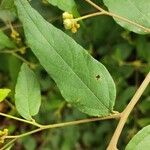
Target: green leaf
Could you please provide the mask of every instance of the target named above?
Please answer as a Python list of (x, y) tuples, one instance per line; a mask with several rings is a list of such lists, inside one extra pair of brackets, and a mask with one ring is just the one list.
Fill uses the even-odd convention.
[(128, 144), (125, 150), (149, 150), (150, 146), (150, 125), (149, 125), (145, 127), (136, 134), (131, 140)]
[(21, 116), (28, 120), (31, 120), (32, 118), (32, 116), (36, 115), (38, 113), (40, 105), (41, 105), (41, 100), (40, 87), (36, 77), (33, 71), (25, 64), (24, 63), (21, 67), (21, 70), (18, 76), (18, 78), (15, 91), (15, 101), (16, 107)]
[(7, 48), (14, 48), (15, 46), (15, 44), (9, 39), (7, 35), (5, 35), (3, 31), (0, 31), (0, 49)]
[(77, 8), (76, 4), (74, 0), (47, 0), (49, 3), (53, 5), (58, 7), (60, 9), (67, 12), (75, 14), (77, 13)]
[(0, 101), (1, 103), (4, 99), (5, 101), (6, 96), (7, 97), (11, 90), (9, 89), (0, 89)]
[[(143, 26), (147, 28), (150, 28), (150, 1), (146, 0), (104, 0), (105, 5), (108, 7), (109, 11), (125, 18), (138, 24)], [(116, 19), (115, 17), (115, 20), (118, 24), (127, 29), (134, 32), (141, 34), (146, 34), (146, 32), (142, 29), (124, 21), (119, 20), (121, 19)]]
[(0, 7), (2, 9), (14, 9), (14, 0), (2, 0)]
[(32, 50), (39, 60), (40, 62), (46, 70), (55, 81), (60, 90), (63, 97), (70, 103), (81, 111), (90, 115), (95, 116), (105, 116), (110, 114), (113, 110), (114, 102), (115, 102), (116, 92), (115, 85), (112, 78), (106, 68), (100, 63), (89, 55), (87, 51), (75, 42), (74, 40), (58, 29), (44, 20), (41, 15), (32, 8), (26, 0), (16, 0), (16, 4), (18, 11), (19, 16), (21, 21), (22, 21), (28, 43)]

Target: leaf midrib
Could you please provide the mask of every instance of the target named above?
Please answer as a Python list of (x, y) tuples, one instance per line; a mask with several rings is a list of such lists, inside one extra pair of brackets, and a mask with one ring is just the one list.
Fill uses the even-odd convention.
[[(24, 70), (24, 74), (26, 83), (25, 85), (27, 92), (27, 96), (26, 94), (27, 98), (27, 105), (29, 109), (27, 109), (27, 113), (30, 117), (30, 119), (32, 115), (31, 115), (29, 102), (30, 98), (29, 100), (29, 94), (28, 96), (29, 91), (27, 78), (26, 74), (26, 70)], [(24, 108), (24, 110), (25, 110), (25, 109)]]

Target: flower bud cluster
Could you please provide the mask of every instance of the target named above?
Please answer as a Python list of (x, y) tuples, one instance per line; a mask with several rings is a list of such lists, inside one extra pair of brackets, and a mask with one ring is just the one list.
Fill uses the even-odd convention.
[(7, 129), (2, 130), (4, 131), (0, 130), (0, 143), (4, 143), (4, 141), (5, 139), (8, 134), (8, 129)]
[(63, 22), (65, 29), (71, 30), (73, 33), (76, 33), (78, 29), (79, 27), (80, 29), (80, 23), (79, 25), (75, 19), (74, 19), (73, 15), (67, 12), (64, 12), (63, 15)]
[(20, 43), (21, 39), (19, 34), (12, 26), (11, 31), (12, 29), (11, 33), (11, 37), (18, 43)]

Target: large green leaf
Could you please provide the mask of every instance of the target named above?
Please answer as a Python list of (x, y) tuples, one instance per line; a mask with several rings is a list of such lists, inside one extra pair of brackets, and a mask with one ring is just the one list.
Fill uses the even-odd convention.
[(41, 102), (41, 98), (39, 82), (38, 82), (36, 77), (33, 71), (25, 64), (23, 64), (21, 68), (21, 70), (19, 74), (16, 86), (15, 93), (15, 101), (16, 107), (21, 116), (28, 120), (31, 120), (32, 118), (32, 116), (36, 115), (38, 113)]
[(77, 7), (74, 0), (48, 0), (49, 3), (55, 6), (56, 6), (62, 10), (70, 13), (76, 14), (77, 12)]
[(115, 100), (116, 92), (115, 85), (112, 78), (107, 70), (104, 66), (89, 55), (87, 51), (75, 42), (74, 40), (58, 29), (44, 20), (41, 15), (32, 8), (26, 0), (16, 0), (16, 4), (18, 11), (19, 16), (21, 21), (22, 21), (28, 43), (32, 50), (39, 60), (40, 62), (50, 75), (54, 79), (62, 94), (65, 99), (74, 106), (83, 112), (93, 116), (102, 116), (110, 114), (113, 110)]
[[(110, 12), (112, 12), (118, 15), (128, 19), (143, 26), (147, 28), (150, 28), (150, 1), (148, 0), (103, 0), (105, 4), (108, 8)], [(116, 19), (115, 19), (119, 25), (120, 24), (123, 27), (131, 31), (141, 34), (146, 34), (146, 32), (142, 29), (124, 21), (123, 21)]]
[(128, 144), (125, 150), (149, 150), (150, 148), (150, 125), (149, 125), (145, 127), (136, 134), (131, 140)]
[(8, 36), (4, 34), (4, 32), (0, 30), (0, 49), (7, 48), (14, 48), (15, 46), (15, 44), (10, 40)]

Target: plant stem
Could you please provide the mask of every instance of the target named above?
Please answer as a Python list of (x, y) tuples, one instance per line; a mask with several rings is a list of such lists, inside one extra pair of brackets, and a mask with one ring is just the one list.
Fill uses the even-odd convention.
[(48, 129), (57, 128), (68, 126), (81, 124), (91, 122), (110, 119), (115, 119), (120, 118), (120, 113), (117, 113), (106, 117), (97, 118), (93, 118), (80, 120), (68, 122), (55, 124), (47, 125), (43, 125), (43, 126), (39, 128), (25, 133), (18, 135), (11, 136), (7, 136), (6, 139), (19, 138), (29, 135), (33, 134), (34, 133), (40, 132), (40, 131)]
[(78, 21), (92, 17), (97, 16), (104, 14), (103, 12), (97, 12), (95, 13), (90, 14), (74, 19), (77, 21)]
[[(4, 31), (10, 29), (10, 25), (7, 25), (1, 28), (0, 29), (0, 30)], [(18, 24), (14, 25), (13, 24), (13, 28), (19, 28), (23, 26), (19, 24)]]
[(99, 6), (90, 0), (85, 0), (85, 1), (98, 10), (102, 12), (106, 11)]
[(95, 8), (101, 12), (105, 15), (113, 17), (126, 22), (130, 24), (135, 25), (135, 26), (140, 28), (143, 29), (144, 32), (149, 33), (150, 33), (150, 29), (145, 27), (141, 25), (126, 18), (113, 13), (107, 11), (103, 9), (99, 6), (90, 0), (84, 0), (87, 2)]
[(145, 78), (141, 85), (138, 89), (133, 97), (130, 102), (121, 114), (121, 117), (117, 127), (111, 140), (107, 149), (108, 150), (117, 150), (117, 144), (122, 131), (125, 124), (129, 115), (133, 109), (136, 104), (139, 100), (146, 88), (149, 85), (150, 81), (150, 71), (147, 76)]
[(118, 19), (126, 22), (142, 29), (144, 29), (142, 30), (146, 33), (150, 33), (150, 29), (143, 26), (139, 24), (128, 19), (113, 13), (107, 12), (104, 13), (104, 14)]
[(16, 117), (6, 114), (0, 112), (0, 116), (1, 116), (9, 118), (22, 122), (30, 124), (38, 127), (42, 127), (43, 126), (37, 123), (33, 122), (23, 119)]

